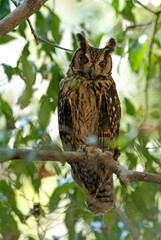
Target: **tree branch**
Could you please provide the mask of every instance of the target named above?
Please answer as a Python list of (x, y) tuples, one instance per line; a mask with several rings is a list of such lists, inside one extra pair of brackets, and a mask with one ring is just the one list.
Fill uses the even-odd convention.
[[(35, 39), (37, 45), (39, 45), (39, 41), (41, 41), (56, 48), (57, 48), (67, 51), (73, 52), (73, 50), (68, 49), (55, 44), (50, 43), (50, 42), (39, 37), (37, 35), (33, 27), (32, 26), (31, 22), (28, 18), (26, 19), (28, 23), (31, 30), (31, 32), (33, 35)], [(15, 0), (11, 0), (16, 7), (18, 7), (19, 6)]]
[(120, 181), (121, 185), (126, 186), (128, 186), (131, 182), (140, 181), (161, 184), (161, 175), (144, 172), (133, 171), (127, 169), (116, 161), (113, 160), (112, 155), (110, 152), (105, 152), (99, 155), (97, 155), (93, 153), (88, 154), (88, 157), (85, 153), (81, 152), (72, 152), (68, 151), (64, 152), (43, 150), (39, 150), (19, 149), (0, 149), (1, 163), (2, 161), (15, 160), (22, 159), (27, 157), (31, 157), (31, 159), (34, 159), (40, 161), (56, 161), (61, 162), (64, 166), (65, 162), (70, 163), (74, 162), (87, 161), (91, 163), (92, 164), (104, 165), (107, 169), (116, 174)]
[[(27, 21), (31, 30), (32, 35), (33, 34), (37, 45), (39, 45), (39, 40), (38, 42), (37, 37), (35, 31), (32, 26), (31, 22), (28, 18)], [(18, 7), (19, 6), (15, 0), (11, 0), (16, 7)]]
[(38, 11), (41, 7), (47, 0), (27, 0), (20, 5), (13, 11), (8, 15), (0, 21), (0, 38), (1, 38), (5, 35), (10, 31), (14, 29), (14, 28), (20, 24), (28, 18), (34, 13)]

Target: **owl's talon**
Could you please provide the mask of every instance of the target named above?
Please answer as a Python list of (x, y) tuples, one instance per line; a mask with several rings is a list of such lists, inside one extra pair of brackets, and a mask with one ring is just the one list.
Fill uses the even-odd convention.
[(82, 145), (83, 146), (79, 147), (77, 151), (80, 152), (85, 152), (87, 154), (91, 153), (98, 154), (98, 155), (102, 153), (102, 150), (101, 149), (94, 146), (90, 146)]
[(99, 156), (102, 152), (103, 151), (99, 148), (95, 148), (93, 151), (93, 153), (94, 153)]
[(87, 151), (86, 148), (87, 148), (86, 145), (84, 145), (80, 146), (77, 150), (77, 152), (86, 152)]
[(93, 153), (96, 155), (97, 158), (101, 153), (102, 155), (102, 150), (101, 149), (96, 147), (97, 146), (91, 146), (81, 145), (83, 146), (79, 147), (77, 151), (80, 152), (84, 152), (86, 157), (87, 157), (88, 160), (88, 154)]
[[(108, 169), (109, 167), (109, 160), (113, 160), (113, 154), (111, 152), (107, 151), (105, 153), (104, 151), (100, 157), (99, 156), (98, 162), (101, 166), (101, 168)], [(107, 158), (104, 157), (105, 155), (106, 157)]]

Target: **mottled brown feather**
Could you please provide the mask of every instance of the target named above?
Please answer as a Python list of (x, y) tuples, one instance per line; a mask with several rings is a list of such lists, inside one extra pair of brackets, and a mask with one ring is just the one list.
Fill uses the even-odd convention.
[[(117, 160), (120, 151), (111, 146), (111, 141), (118, 137), (120, 124), (121, 112), (120, 104), (114, 80), (111, 75), (112, 67), (112, 60), (110, 54), (114, 49), (115, 42), (114, 39), (108, 42), (105, 48), (99, 49), (91, 47), (88, 43), (84, 36), (79, 34), (80, 47), (74, 55), (67, 73), (67, 77), (61, 81), (58, 103), (58, 111), (60, 136), (65, 151), (66, 150), (77, 151), (85, 146), (88, 150), (91, 144), (88, 140), (92, 137), (97, 140), (92, 147), (99, 148), (103, 151), (112, 151), (115, 160)], [(100, 163), (93, 165), (87, 161), (85, 162), (71, 163), (73, 177), (76, 183), (82, 187), (85, 190), (87, 206), (89, 210), (95, 214), (104, 214), (108, 209), (112, 207), (114, 199), (113, 188), (113, 181), (112, 177), (104, 167)], [(99, 64), (104, 60), (107, 66), (101, 67)], [(82, 58), (85, 63), (82, 62)]]

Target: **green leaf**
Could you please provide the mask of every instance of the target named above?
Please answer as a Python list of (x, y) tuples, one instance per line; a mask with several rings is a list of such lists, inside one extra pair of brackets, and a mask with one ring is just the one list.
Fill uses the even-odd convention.
[[(11, 214), (12, 212), (9, 208), (9, 207), (4, 206), (0, 204), (0, 212), (1, 220), (0, 227), (1, 237), (4, 237), (0, 239), (9, 239), (15, 240), (19, 239), (20, 232), (19, 232), (16, 220), (14, 218), (13, 214)], [(9, 238), (8, 237), (9, 235)]]
[(134, 24), (135, 22), (135, 17), (133, 13), (132, 14), (132, 10), (134, 6), (133, 2), (130, 0), (126, 0), (126, 4), (125, 7), (121, 12), (121, 13), (125, 19), (126, 19), (133, 22)]
[[(80, 218), (80, 216), (84, 216), (86, 213), (86, 209), (84, 210), (85, 205), (84, 202), (84, 197), (82, 193), (83, 193), (82, 189), (75, 186), (73, 187), (74, 191), (71, 195), (69, 191), (69, 197), (71, 201), (68, 207), (65, 218), (65, 223), (67, 227), (69, 235), (69, 239), (73, 240), (76, 239), (77, 234), (75, 230), (76, 221), (77, 222), (78, 222)], [(86, 238), (84, 239), (89, 239), (87, 238)]]
[(59, 87), (59, 83), (63, 77), (63, 76), (60, 69), (58, 65), (54, 65), (52, 69), (52, 78), (47, 91), (47, 94), (50, 99), (51, 103), (52, 102), (51, 106), (52, 104), (52, 111), (56, 111), (55, 110), (57, 106), (58, 98)]
[(118, 14), (119, 4), (119, 0), (113, 0), (112, 4), (116, 12), (116, 14)]
[(10, 41), (17, 39), (16, 38), (12, 36), (7, 34), (8, 35), (6, 35), (0, 39), (0, 44), (5, 44)]
[(137, 40), (133, 46), (129, 48), (129, 58), (131, 66), (133, 71), (136, 72), (139, 70), (141, 65), (142, 65), (145, 53), (145, 52), (147, 49), (145, 42), (144, 44), (140, 44)]
[(68, 208), (68, 210), (66, 214), (65, 219), (66, 226), (68, 230), (68, 236), (70, 240), (74, 240), (76, 239), (75, 236), (75, 227), (76, 221), (73, 220), (78, 218), (77, 217), (76, 211), (73, 211), (73, 207), (71, 203), (70, 204)]
[(26, 40), (26, 36), (25, 32), (27, 25), (26, 21), (25, 21), (19, 25), (19, 31), (22, 37), (24, 37)]
[[(125, 209), (127, 214), (129, 218), (131, 223), (135, 225), (134, 226), (138, 225), (140, 223), (140, 219), (144, 220), (151, 220), (156, 208), (155, 202), (154, 200), (157, 188), (157, 185), (155, 184), (140, 183), (135, 189), (135, 191), (130, 194), (125, 200), (126, 202)], [(138, 212), (137, 213), (137, 214), (134, 213)], [(133, 216), (132, 218), (130, 217)]]
[[(42, 43), (42, 47), (43, 48), (39, 49), (38, 54), (40, 57), (42, 53), (42, 50), (44, 50), (47, 57), (48, 56), (50, 58), (51, 62), (53, 62), (53, 58), (52, 53), (55, 53), (55, 48), (54, 47), (44, 43)], [(50, 42), (54, 44), (54, 42), (50, 41)]]
[(51, 29), (52, 35), (56, 43), (60, 43), (62, 32), (61, 34), (60, 27), (60, 17), (59, 19), (58, 15), (54, 14), (51, 26), (53, 27)]
[(99, 47), (101, 40), (104, 35), (104, 33), (101, 34), (96, 38), (94, 42), (95, 42), (97, 48), (98, 47)]
[(137, 156), (133, 153), (126, 152), (126, 153), (128, 160), (129, 164), (129, 168), (133, 170), (136, 168), (137, 164)]
[(151, 59), (150, 72), (150, 78), (155, 78), (155, 77), (157, 73), (157, 66), (158, 68), (157, 64), (156, 64), (158, 59), (157, 58), (155, 55), (152, 55)]
[(154, 118), (158, 119), (161, 118), (161, 108), (159, 108), (157, 109), (152, 112), (151, 111), (151, 116)]
[(32, 89), (32, 87), (35, 83), (36, 79), (36, 67), (34, 63), (34, 62), (28, 60), (28, 57), (30, 53), (28, 48), (29, 46), (29, 44), (26, 44), (19, 59), (17, 63), (17, 68), (16, 66), (15, 71), (25, 82), (26, 86), (24, 91), (21, 96), (20, 96), (18, 100), (18, 104), (20, 104), (20, 107), (23, 109), (28, 106), (28, 105), (35, 90)]
[[(113, 229), (113, 226), (114, 228), (116, 221), (117, 223), (117, 215), (115, 210), (113, 209), (109, 210), (104, 216), (104, 223), (110, 228), (108, 229)], [(112, 231), (111, 232), (112, 234)]]
[(36, 68), (34, 63), (30, 61), (29, 61), (24, 57), (21, 58), (22, 66), (22, 71), (25, 77), (26, 81), (25, 81), (27, 85), (29, 85), (31, 88), (34, 84), (36, 79)]
[(8, 121), (13, 117), (13, 113), (11, 108), (7, 102), (3, 100), (1, 96), (0, 97), (0, 115), (4, 114), (5, 116), (7, 121)]
[(72, 59), (73, 54), (68, 52), (66, 52), (66, 53), (67, 58), (70, 62)]
[(28, 49), (28, 44), (26, 44), (18, 61), (18, 67), (22, 70), (21, 72), (23, 75), (23, 80), (25, 80), (25, 81), (28, 86), (32, 87), (35, 82), (36, 78), (36, 67), (34, 63), (35, 62), (30, 61), (27, 59), (30, 53)]
[(72, 42), (74, 51), (76, 51), (76, 49), (78, 49), (77, 39), (76, 38), (75, 34), (72, 33), (72, 37), (73, 43)]
[(37, 13), (36, 11), (36, 31), (39, 36), (46, 38), (46, 29), (47, 25), (45, 17), (43, 15), (39, 10)]
[(10, 7), (9, 0), (1, 0), (0, 3), (0, 19), (4, 18), (4, 17), (10, 13)]
[(27, 43), (24, 47), (20, 57), (20, 59), (22, 55), (23, 56), (27, 58), (30, 54), (29, 47), (29, 43)]
[(4, 64), (1, 65), (4, 67), (5, 72), (7, 75), (9, 81), (10, 81), (15, 72), (14, 67), (13, 69), (10, 65)]
[(21, 109), (23, 109), (29, 105), (31, 98), (34, 92), (33, 88), (32, 90), (31, 87), (28, 85), (26, 85), (26, 87), (24, 91), (21, 96), (20, 96), (18, 100), (18, 104), (19, 104)]
[(58, 205), (60, 200), (64, 194), (68, 193), (70, 189), (72, 189), (75, 183), (74, 182), (72, 183), (66, 183), (61, 186), (57, 187), (53, 193), (50, 199), (50, 207), (53, 208), (53, 201), (56, 208), (57, 206)]
[(12, 188), (11, 184), (6, 182), (5, 180), (1, 180), (0, 183), (1, 194), (6, 198), (7, 202), (7, 205), (6, 203), (8, 210), (11, 209), (13, 209), (11, 210), (17, 213), (17, 217), (18, 215), (22, 221), (22, 215), (17, 208), (14, 194), (14, 188)]
[(52, 108), (52, 103), (50, 101), (49, 97), (45, 95), (43, 97), (42, 95), (41, 101), (41, 105), (38, 113), (39, 119), (40, 124), (41, 128), (45, 130), (49, 122), (51, 110)]
[(130, 101), (129, 99), (125, 98), (125, 100), (126, 112), (131, 115), (134, 115), (135, 113), (135, 109), (133, 105)]

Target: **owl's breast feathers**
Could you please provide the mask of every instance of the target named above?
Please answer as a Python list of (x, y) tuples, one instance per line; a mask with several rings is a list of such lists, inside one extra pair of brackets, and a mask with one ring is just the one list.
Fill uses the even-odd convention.
[[(108, 142), (114, 139), (118, 136), (120, 123), (121, 112), (120, 103), (114, 82), (111, 76), (106, 79), (88, 80), (83, 77), (78, 77), (74, 76), (72, 77), (68, 77), (62, 80), (60, 84), (60, 88), (58, 104), (59, 128), (61, 141), (62, 139), (64, 150), (71, 150), (75, 151), (83, 145), (89, 146), (91, 144), (87, 141), (91, 136), (97, 139), (95, 145), (104, 151), (109, 150), (114, 154), (114, 157), (117, 161), (117, 150), (111, 147), (108, 147)], [(96, 198), (92, 196), (95, 195), (103, 174), (104, 174), (104, 169), (100, 170), (98, 166), (94, 166), (85, 161), (81, 163), (75, 163), (71, 164), (74, 180), (82, 187), (83, 187), (86, 193), (86, 201), (90, 210), (95, 213), (103, 213), (112, 206), (113, 200), (113, 183), (112, 178), (105, 178), (99, 191)]]
[(84, 145), (88, 145), (87, 140), (90, 136), (96, 136), (98, 140), (97, 146), (101, 148), (103, 151), (107, 150), (107, 143), (119, 135), (119, 129), (121, 113), (120, 104), (116, 89), (115, 84), (111, 76), (108, 79), (104, 80), (89, 81), (84, 78), (76, 77), (66, 78), (61, 81), (60, 86), (59, 100), (58, 104), (59, 120), (60, 136), (62, 140), (63, 146), (65, 150), (77, 150), (80, 146)]

